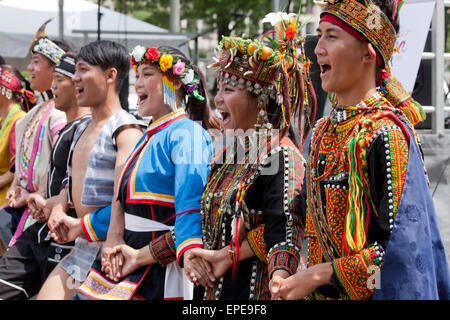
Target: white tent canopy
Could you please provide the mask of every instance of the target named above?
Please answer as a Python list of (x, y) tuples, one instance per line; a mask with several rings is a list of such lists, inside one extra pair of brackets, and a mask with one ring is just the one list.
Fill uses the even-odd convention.
[[(59, 0), (1, 0), (0, 5), (0, 55), (10, 61), (18, 62), (28, 56), (28, 49), (35, 33), (42, 24), (49, 19), (54, 19), (45, 27), (48, 38), (59, 38)], [(101, 39), (113, 40), (123, 44), (129, 49), (139, 44), (158, 46), (167, 45), (177, 48), (188, 55), (187, 37), (183, 35), (177, 35), (169, 34), (167, 30), (161, 28), (126, 15), (101, 7), (101, 19), (100, 30), (106, 32), (101, 34)], [(97, 40), (97, 18), (98, 6), (92, 2), (81, 0), (65, 0), (64, 5), (64, 39), (77, 49), (89, 42)], [(89, 30), (89, 34), (80, 33), (80, 30)], [(168, 33), (167, 35), (153, 33)]]

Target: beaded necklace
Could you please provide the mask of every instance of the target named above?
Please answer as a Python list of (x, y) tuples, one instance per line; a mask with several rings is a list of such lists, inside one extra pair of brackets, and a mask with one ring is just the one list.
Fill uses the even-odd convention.
[[(312, 147), (313, 156), (312, 159), (312, 177), (315, 182), (324, 180), (329, 177), (337, 164), (339, 157), (335, 157), (333, 162), (320, 176), (316, 176), (318, 173), (318, 169), (317, 165), (318, 161), (318, 152), (316, 152), (322, 140), (324, 133), (328, 131), (331, 125), (337, 126), (339, 122), (345, 121), (348, 119), (353, 118), (351, 124), (352, 130), (349, 130), (343, 141), (346, 141), (358, 129), (354, 124), (358, 122), (367, 112), (373, 110), (372, 105), (381, 100), (386, 101), (380, 92), (376, 92), (376, 93), (364, 100), (353, 106), (342, 107), (336, 104), (334, 105), (325, 125), (323, 126), (321, 131), (317, 134), (317, 138)], [(339, 147), (337, 154), (341, 154), (343, 148), (345, 144), (343, 142)]]
[[(202, 197), (202, 226), (204, 237), (204, 243), (206, 248), (212, 249), (216, 248), (220, 239), (219, 235), (224, 229), (224, 221), (223, 214), (225, 210), (230, 214), (234, 213), (237, 217), (241, 217), (242, 213), (241, 208), (242, 208), (245, 196), (248, 190), (252, 185), (258, 175), (259, 160), (252, 164), (249, 160), (249, 154), (250, 148), (249, 141), (245, 140), (244, 150), (245, 154), (243, 163), (238, 163), (234, 164), (232, 160), (236, 160), (237, 147), (232, 156), (228, 157), (225, 163), (216, 169), (211, 171), (209, 179)], [(224, 185), (224, 179), (226, 175), (231, 169), (233, 165), (236, 165), (232, 179), (228, 184)], [(213, 211), (212, 205), (215, 196), (221, 196), (219, 207), (216, 214)], [(234, 198), (234, 208), (229, 207), (233, 192), (237, 192)], [(224, 188), (220, 193), (216, 193), (219, 186)], [(263, 141), (259, 139), (258, 148)], [(207, 226), (207, 223), (211, 224), (214, 219), (212, 225)], [(222, 234), (222, 241), (224, 240)]]
[[(26, 181), (28, 180), (28, 186), (31, 190), (34, 185), (34, 177), (33, 173), (36, 169), (40, 159), (41, 148), (45, 133), (46, 124), (43, 122), (53, 107), (52, 102), (45, 101), (39, 108), (26, 125), (20, 146), (19, 159), (19, 169), (20, 179)], [(30, 166), (31, 162), (33, 162), (32, 172)], [(33, 140), (32, 138), (34, 134), (35, 138)], [(41, 128), (38, 133), (39, 126)], [(33, 179), (30, 181), (30, 176)]]
[[(248, 166), (248, 147), (246, 147), (244, 161), (242, 165), (236, 164), (238, 167), (231, 182), (217, 195), (217, 189), (222, 185), (224, 176), (231, 168), (234, 163), (232, 162), (236, 159), (237, 149), (233, 154), (233, 155), (227, 158), (225, 163), (214, 172), (212, 171), (204, 192), (202, 196), (202, 208), (203, 206), (202, 215), (203, 215), (202, 224), (203, 234), (205, 235), (204, 240), (205, 246), (209, 249), (217, 248), (216, 247), (220, 238), (219, 235), (222, 230), (223, 217), (224, 209), (226, 209), (226, 203), (236, 186), (240, 186), (240, 180), (244, 175)], [(213, 225), (207, 229), (207, 221), (212, 222), (212, 218), (213, 211), (211, 207), (215, 196), (221, 196), (221, 199)]]

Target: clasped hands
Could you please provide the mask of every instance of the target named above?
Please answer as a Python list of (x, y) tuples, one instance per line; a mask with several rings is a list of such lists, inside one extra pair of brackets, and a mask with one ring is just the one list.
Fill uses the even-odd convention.
[(31, 215), (34, 219), (40, 223), (47, 221), (50, 215), (52, 203), (46, 199), (40, 194), (37, 192), (31, 193), (21, 186), (16, 185), (11, 187), (8, 191), (6, 197), (8, 201), (8, 206), (14, 208), (21, 208), (27, 205)]

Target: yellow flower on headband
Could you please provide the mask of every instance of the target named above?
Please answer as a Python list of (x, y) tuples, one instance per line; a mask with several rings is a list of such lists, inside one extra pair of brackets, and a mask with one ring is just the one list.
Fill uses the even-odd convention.
[(160, 57), (159, 63), (161, 71), (164, 72), (171, 68), (173, 63), (173, 57), (169, 54), (165, 54)]

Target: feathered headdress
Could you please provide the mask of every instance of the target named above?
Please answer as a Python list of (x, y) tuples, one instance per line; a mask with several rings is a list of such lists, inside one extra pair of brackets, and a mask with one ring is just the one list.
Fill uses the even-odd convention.
[(47, 25), (52, 19), (50, 19), (43, 23), (36, 33), (30, 46), (29, 50), (33, 53), (37, 52), (42, 54), (52, 61), (54, 63), (58, 65), (61, 58), (66, 52), (62, 49), (52, 41), (46, 37), (45, 29)]
[[(258, 39), (251, 39), (244, 37), (223, 37), (216, 50), (215, 62), (207, 67), (212, 68), (217, 68), (218, 80), (249, 91), (258, 96), (258, 106), (264, 108), (268, 105), (269, 99), (275, 100), (280, 109), (280, 116), (278, 122), (274, 124), (277, 129), (286, 130), (291, 124), (291, 116), (297, 115), (301, 142), (305, 139), (314, 121), (316, 106), (316, 99), (313, 87), (309, 77), (309, 69), (310, 63), (306, 58), (303, 47), (304, 39), (297, 34), (301, 27), (296, 14), (288, 14), (284, 12), (277, 12), (266, 15), (262, 22), (270, 22), (275, 29), (263, 35)], [(272, 124), (266, 121), (267, 128), (271, 128)], [(274, 34), (278, 37), (270, 37)]]

